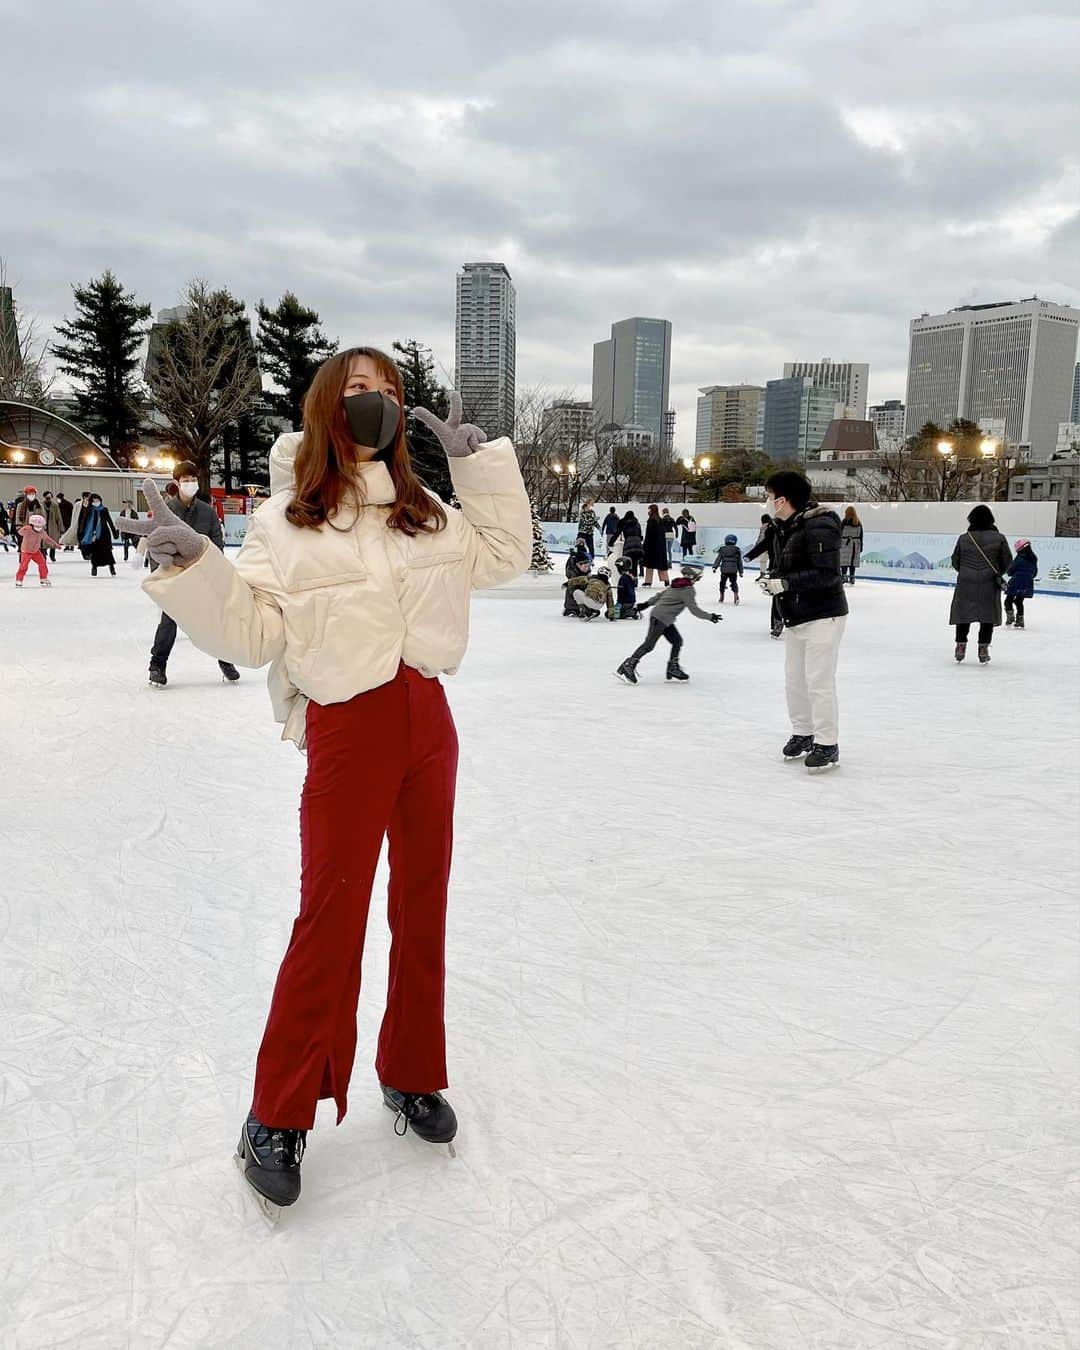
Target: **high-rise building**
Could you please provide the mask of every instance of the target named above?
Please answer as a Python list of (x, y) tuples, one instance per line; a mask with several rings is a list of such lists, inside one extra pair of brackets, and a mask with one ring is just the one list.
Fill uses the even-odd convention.
[(455, 386), (461, 394), (467, 419), (476, 422), (492, 438), (513, 433), (515, 412), (516, 320), (516, 294), (509, 271), (504, 264), (496, 262), (465, 263), (456, 277)]
[(1021, 301), (962, 306), (939, 315), (924, 315), (911, 321), (905, 431), (914, 435), (927, 421), (943, 426), (959, 416), (978, 423), (987, 418), (1004, 418), (1008, 442), (1029, 447), (1035, 457), (1051, 453), (1059, 423), (1068, 419), (1074, 381), (1080, 310), (1034, 298)]
[(653, 445), (663, 444), (664, 417), (669, 405), (670, 364), (672, 325), (667, 320), (633, 317), (612, 324), (610, 339), (594, 344), (593, 360), (592, 400), (599, 426), (637, 426), (650, 431)]
[(866, 420), (869, 363), (835, 362), (826, 357), (814, 362), (787, 362), (784, 367), (784, 377), (810, 377), (816, 386), (835, 391), (835, 401), (843, 404), (848, 411), (842, 414), (860, 420)]
[(591, 403), (586, 401), (556, 400), (545, 407), (542, 422), (544, 439), (549, 448), (562, 451), (573, 450), (591, 441), (594, 435), (594, 411)]
[(676, 409), (669, 408), (664, 411), (661, 446), (664, 451), (673, 452), (675, 443)]
[(694, 454), (699, 455), (717, 455), (755, 448), (759, 407), (765, 391), (763, 387), (749, 384), (701, 387), (697, 404), (697, 422)]
[(0, 286), (0, 350), (4, 366), (14, 370), (22, 366), (22, 356), (15, 314), (12, 289), (7, 286)]
[(1070, 420), (1074, 423), (1080, 423), (1080, 361), (1075, 366), (1072, 390), (1071, 409), (1071, 416)]
[(901, 400), (887, 400), (881, 404), (871, 406), (869, 410), (869, 419), (874, 427), (879, 449), (886, 454), (896, 453), (902, 446), (905, 438), (905, 406)]
[(845, 416), (848, 407), (838, 399), (832, 387), (816, 385), (810, 376), (799, 376), (768, 381), (759, 406), (757, 429), (757, 448), (774, 459), (792, 458), (805, 462), (818, 456), (831, 420)]

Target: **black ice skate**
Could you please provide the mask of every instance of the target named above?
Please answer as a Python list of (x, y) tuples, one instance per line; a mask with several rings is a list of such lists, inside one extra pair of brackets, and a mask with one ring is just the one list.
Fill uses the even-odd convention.
[(620, 664), (614, 673), (615, 675), (626, 683), (633, 685), (637, 685), (636, 667), (636, 663), (628, 659)]
[(800, 759), (814, 748), (814, 741), (812, 736), (793, 735), (784, 746), (782, 753), (785, 760), (792, 761)]
[(665, 674), (665, 678), (669, 681), (688, 682), (690, 678), (686, 672), (681, 667), (677, 657), (671, 657), (668, 662)]
[(421, 1094), (403, 1093), (386, 1085), (380, 1085), (385, 1106), (396, 1113), (395, 1132), (402, 1137), (410, 1128), (421, 1138), (428, 1142), (446, 1144), (451, 1157), (456, 1156), (452, 1142), (457, 1132), (457, 1120), (453, 1109), (439, 1092)]
[(239, 673), (235, 666), (227, 662), (219, 662), (220, 667), (224, 681), (230, 684), (238, 682), (240, 678)]
[(838, 745), (821, 745), (815, 744), (804, 761), (808, 771), (812, 773), (819, 773), (838, 766), (839, 762)]
[(978, 659), (981, 664), (986, 664), (990, 662), (990, 652), (988, 644), (978, 644)]
[(1013, 611), (1009, 610), (1006, 611), (1005, 627), (1010, 627), (1014, 625), (1015, 620)]
[(954, 655), (956, 661), (961, 664), (965, 659), (967, 646), (966, 642), (957, 642), (955, 646)]
[(1023, 616), (1017, 616), (1014, 625), (1015, 629), (1022, 630), (1025, 628), (1025, 621)]
[(282, 1208), (292, 1205), (298, 1199), (301, 1189), (300, 1165), (306, 1146), (306, 1130), (274, 1129), (259, 1122), (253, 1113), (249, 1113), (244, 1125), (235, 1156), (236, 1163), (254, 1192), (264, 1216), (272, 1223), (276, 1221)]
[(149, 681), (151, 685), (164, 688), (167, 684), (167, 677), (164, 667), (154, 666), (149, 667)]

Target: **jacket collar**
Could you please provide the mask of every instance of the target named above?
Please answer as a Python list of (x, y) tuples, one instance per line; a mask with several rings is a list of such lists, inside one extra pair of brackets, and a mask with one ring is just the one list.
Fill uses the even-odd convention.
[[(292, 490), (294, 481), (294, 461), (302, 439), (302, 433), (293, 432), (281, 435), (271, 449), (269, 462), (271, 494)], [(378, 506), (392, 504), (396, 498), (395, 486), (387, 465), (381, 461), (369, 461), (359, 465), (358, 469), (364, 504)]]

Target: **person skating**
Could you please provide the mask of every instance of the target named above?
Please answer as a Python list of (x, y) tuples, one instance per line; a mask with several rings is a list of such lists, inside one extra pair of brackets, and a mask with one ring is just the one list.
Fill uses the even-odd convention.
[(845, 509), (841, 529), (840, 561), (842, 576), (845, 585), (854, 585), (856, 571), (861, 561), (861, 555), (864, 544), (864, 531), (855, 508), (849, 505)]
[(614, 541), (620, 531), (620, 521), (615, 507), (611, 506), (603, 521), (601, 527), (605, 542), (605, 553), (610, 554), (614, 546)]
[(624, 557), (617, 560), (615, 565), (619, 576), (616, 599), (616, 618), (640, 620), (640, 614), (637, 609), (636, 600), (636, 581), (632, 561)]
[(673, 551), (678, 537), (679, 527), (678, 522), (670, 516), (670, 511), (666, 506), (661, 513), (661, 522), (663, 526), (668, 570), (672, 567), (673, 560)]
[(648, 507), (643, 546), (643, 561), (645, 572), (643, 588), (647, 589), (652, 587), (654, 571), (658, 572), (662, 583), (667, 586), (669, 582), (668, 546), (665, 533), (665, 526), (657, 505), (653, 504)]
[(563, 598), (563, 617), (578, 617), (578, 609), (573, 591), (570, 587), (578, 588), (580, 583), (587, 580), (591, 573), (591, 565), (587, 557), (568, 560), (567, 569), (567, 578), (562, 587), (564, 593)]
[(696, 600), (694, 585), (702, 577), (703, 567), (696, 563), (683, 563), (680, 568), (681, 575), (657, 595), (635, 606), (639, 613), (652, 607), (648, 631), (643, 642), (615, 671), (616, 675), (629, 684), (637, 684), (636, 668), (642, 657), (652, 650), (663, 636), (671, 646), (666, 671), (666, 679), (685, 683), (689, 678), (678, 660), (684, 641), (675, 623), (682, 611), (687, 610), (698, 618), (715, 623), (720, 621), (722, 616), (701, 610)]
[(959, 663), (965, 660), (971, 624), (978, 623), (978, 659), (981, 664), (989, 663), (993, 630), (1002, 624), (1002, 580), (1013, 560), (1012, 553), (1005, 538), (997, 528), (992, 511), (986, 504), (979, 504), (968, 513), (969, 530), (958, 538), (951, 559), (957, 575), (948, 623), (955, 626), (954, 658)]
[(16, 588), (22, 588), (24, 579), (31, 562), (37, 566), (40, 586), (51, 587), (45, 551), (46, 547), (54, 549), (59, 545), (45, 530), (46, 518), (41, 512), (34, 512), (25, 524), (19, 527), (20, 543), (20, 559), (15, 580)]
[(810, 482), (798, 472), (782, 470), (767, 479), (765, 486), (778, 523), (779, 556), (768, 576), (758, 577), (763, 590), (777, 598), (786, 631), (785, 688), (792, 734), (782, 751), (785, 760), (796, 761), (804, 756), (807, 769), (816, 773), (839, 763), (838, 731), (839, 715), (835, 674), (848, 608), (839, 561), (841, 523), (835, 512), (813, 502)]
[(694, 555), (697, 543), (697, 521), (688, 510), (684, 510), (680, 517), (682, 555), (684, 559)]
[[(61, 540), (71, 525), (73, 513), (73, 506), (62, 491), (56, 494), (56, 502), (61, 520), (61, 529), (55, 536)], [(72, 546), (68, 544), (63, 551), (72, 551)]]
[(579, 565), (584, 562), (590, 571), (592, 564), (592, 556), (588, 549), (587, 543), (583, 536), (579, 536), (569, 551), (564, 570), (566, 578), (570, 580), (579, 575)]
[(256, 1065), (254, 1094), (236, 1156), (251, 1186), (274, 1204), (290, 1204), (299, 1194), (301, 1160), (319, 1099), (333, 1098), (343, 1119), (356, 1043), (356, 1012), (366, 919), (383, 840), (389, 835), (391, 970), (375, 1068), (396, 1127), (442, 1143), (454, 1138), (457, 1117), (442, 1095), (446, 1085), (444, 1010), (445, 922), (457, 761), (457, 738), (439, 675), (459, 668), (467, 646), (469, 589), (493, 586), (529, 569), (532, 550), (531, 510), (512, 443), (505, 437), (487, 444), (479, 428), (462, 422), (461, 398), (453, 392), (446, 422), (419, 408), (414, 415), (433, 431), (449, 457), (450, 475), (461, 510), (450, 509), (420, 484), (406, 445), (401, 374), (390, 357), (367, 346), (341, 352), (320, 365), (304, 401), (304, 431), (280, 436), (270, 457), (272, 495), (252, 517), (235, 565), (180, 518), (168, 515), (150, 482), (146, 489), (157, 520), (130, 522), (161, 566), (143, 587), (209, 654), (252, 669), (272, 662), (269, 685), (285, 737), (306, 748), (308, 763), (300, 811), (302, 865), (300, 913), (281, 967)]
[[(768, 575), (769, 571), (778, 564), (780, 553), (778, 524), (770, 514), (762, 513), (757, 540), (745, 554), (745, 561), (753, 561), (760, 557), (759, 568), (759, 581)], [(783, 636), (784, 624), (777, 595), (771, 595), (770, 618), (770, 631), (773, 638), (778, 639)]]
[(726, 586), (730, 582), (735, 606), (739, 604), (740, 598), (738, 581), (744, 572), (743, 556), (735, 534), (725, 535), (724, 545), (717, 549), (712, 571), (720, 570), (719, 600), (722, 605), (725, 601)]
[[(168, 510), (198, 534), (208, 539), (218, 551), (224, 552), (224, 537), (221, 522), (214, 507), (198, 496), (197, 468), (192, 461), (182, 461), (174, 467), (172, 481), (176, 488), (176, 494), (159, 498), (162, 510)], [(177, 623), (164, 611), (160, 617), (150, 653), (149, 683), (158, 688), (167, 687), (167, 664), (177, 637)], [(235, 664), (226, 660), (218, 660), (224, 682), (235, 684), (241, 678)], [(137, 515), (121, 517), (121, 528), (127, 537), (138, 533)], [(157, 569), (152, 555), (148, 560), (152, 574)]]
[(581, 620), (591, 620), (603, 612), (610, 621), (615, 618), (614, 598), (610, 582), (610, 570), (602, 564), (593, 575), (588, 574), (569, 580), (566, 584), (566, 605), (573, 607), (572, 612)]
[(116, 577), (115, 559), (112, 548), (112, 543), (118, 532), (110, 514), (99, 494), (91, 492), (88, 509), (83, 513), (79, 541), (84, 557), (91, 565), (91, 577), (97, 577), (99, 567), (107, 567), (110, 575)]
[(139, 519), (139, 512), (133, 508), (133, 503), (126, 499), (122, 502), (122, 507), (118, 519), (120, 523), (119, 527), (122, 535), (121, 541), (123, 549), (123, 560), (128, 562), (130, 549), (135, 545), (131, 536), (124, 532), (123, 521)]
[(599, 524), (594, 507), (594, 499), (588, 499), (584, 503), (579, 516), (578, 527), (579, 539), (584, 539), (590, 559), (594, 559), (595, 531), (599, 528)]
[[(12, 522), (8, 512), (4, 503), (0, 500), (0, 547), (1, 545), (6, 553), (12, 545)], [(14, 546), (18, 547), (18, 543)]]
[(1028, 540), (1022, 539), (1015, 543), (1016, 554), (1006, 571), (1008, 582), (1004, 603), (1006, 615), (1006, 625), (1022, 631), (1025, 627), (1025, 601), (1034, 596), (1034, 583), (1038, 574), (1038, 560)]

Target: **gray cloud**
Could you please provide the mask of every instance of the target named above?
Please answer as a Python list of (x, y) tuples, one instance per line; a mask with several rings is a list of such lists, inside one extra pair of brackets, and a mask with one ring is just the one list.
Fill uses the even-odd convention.
[(927, 308), (1033, 292), (1080, 305), (1080, 146), (1073, 55), (1080, 44), (1080, 19), (1073, 1), (1017, 6), (1009, 0), (911, 0), (886, 12), (847, 0), (730, 0), (705, 6), (685, 0), (460, 0), (454, 5), (407, 0), (377, 17), (340, 0), (306, 11), (292, 4), (150, 3), (121, 0), (106, 7), (0, 0), (6, 50), (5, 106), (15, 128), (0, 147), (0, 244), (25, 305), (51, 324), (70, 309), (70, 284), (110, 266), (155, 308), (171, 303), (191, 274), (230, 286), (252, 304), (293, 287), (344, 341), (419, 336), (452, 365), (454, 271), (468, 257), (504, 258), (518, 285), (519, 382), (587, 392), (593, 342), (628, 313), (658, 314), (674, 321), (673, 389), (683, 450), (690, 450), (697, 385), (777, 375), (785, 358), (826, 355), (871, 361), (873, 397), (902, 396), (908, 318)]

